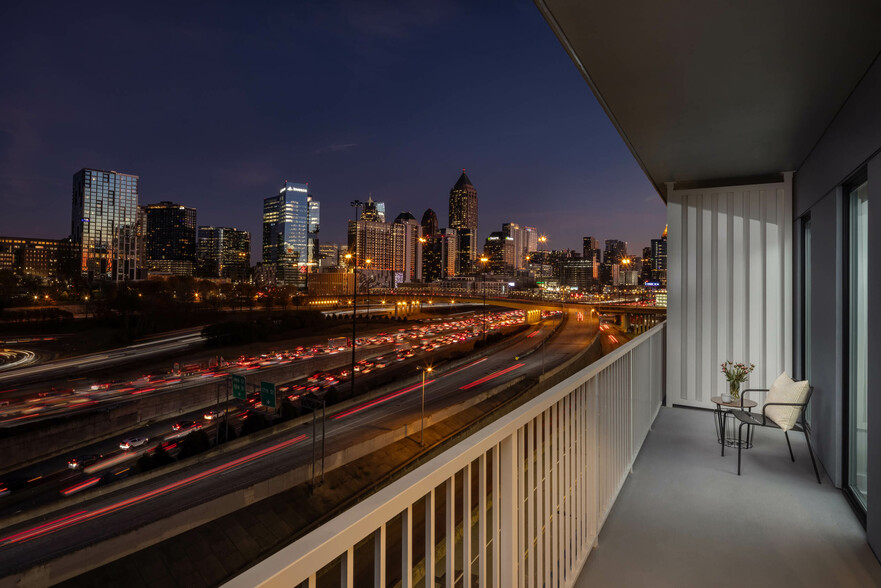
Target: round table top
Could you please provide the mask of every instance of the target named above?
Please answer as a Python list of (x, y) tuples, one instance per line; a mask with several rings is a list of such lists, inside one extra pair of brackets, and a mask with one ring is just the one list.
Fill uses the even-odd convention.
[(732, 400), (731, 402), (723, 402), (721, 396), (714, 396), (710, 398), (712, 402), (720, 406), (736, 408), (752, 408), (757, 406), (757, 402), (747, 399), (740, 398), (736, 400)]

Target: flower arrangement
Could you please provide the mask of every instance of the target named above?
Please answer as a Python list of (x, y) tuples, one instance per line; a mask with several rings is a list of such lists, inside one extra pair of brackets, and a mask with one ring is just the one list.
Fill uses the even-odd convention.
[(736, 363), (727, 361), (721, 364), (722, 372), (725, 376), (729, 384), (730, 395), (733, 401), (739, 399), (739, 392), (740, 384), (748, 379), (749, 375), (755, 368), (754, 364), (747, 365), (742, 363)]

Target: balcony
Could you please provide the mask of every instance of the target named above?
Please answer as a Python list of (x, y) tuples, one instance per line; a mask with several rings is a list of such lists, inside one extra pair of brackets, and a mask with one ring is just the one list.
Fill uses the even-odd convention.
[(711, 415), (706, 411), (681, 408), (662, 408), (611, 513), (575, 586), (864, 586), (881, 586), (881, 567), (865, 540), (865, 533), (839, 489), (824, 474), (822, 486), (816, 483), (803, 435), (791, 435), (796, 462), (791, 463), (781, 431), (756, 430), (753, 448), (743, 452), (742, 476), (736, 476), (737, 452), (729, 450), (721, 458)]

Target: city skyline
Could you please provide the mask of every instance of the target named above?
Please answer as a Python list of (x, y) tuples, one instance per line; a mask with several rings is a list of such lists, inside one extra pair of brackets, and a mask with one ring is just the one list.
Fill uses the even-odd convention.
[[(141, 202), (175, 201), (200, 210), (200, 223), (236, 226), (260, 235), (259, 204), (285, 180), (308, 182), (323, 207), (322, 241), (344, 243), (351, 199), (385, 201), (390, 219), (404, 210), (418, 216), (429, 206), (446, 220), (448, 192), (463, 166), (480, 191), (482, 208), (477, 244), (506, 222), (523, 223), (549, 235), (549, 247), (577, 249), (582, 235), (603, 231), (634, 244), (646, 245), (664, 223), (664, 204), (633, 160), (623, 143), (531, 5), (492, 10), (468, 5), (341, 10), (338, 4), (317, 8), (268, 8), (264, 18), (255, 19), (221, 8), (209, 16), (185, 6), (174, 26), (148, 8), (141, 18), (122, 6), (86, 16), (63, 5), (37, 18), (27, 5), (9, 11), (3, 42), (11, 59), (0, 66), (9, 84), (1, 90), (0, 203), (7, 212), (0, 221), (0, 233), (59, 238), (67, 236), (64, 210), (41, 203), (68, 200), (70, 175), (85, 165), (139, 175)], [(116, 29), (144, 42), (147, 29), (168, 40), (161, 49), (106, 52)], [(72, 59), (111, 73), (98, 88), (73, 73)], [(88, 43), (72, 43), (68, 34), (44, 37), (44, 29), (76, 31), (87, 19), (97, 21)], [(215, 90), (218, 68), (244, 83)], [(467, 48), (448, 43), (451, 34), (470, 34), (476, 45)], [(60, 107), (46, 83), (71, 89)], [(468, 80), (469, 92), (460, 92), (448, 84), (451, 78)], [(216, 66), (203, 61), (207, 51), (221, 56)], [(308, 92), (285, 92), (298, 87), (298, 80), (308, 80)], [(323, 67), (312, 63), (315, 50), (327, 58)], [(282, 24), (299, 34), (272, 34)], [(426, 57), (438, 65), (429, 72), (421, 69)], [(258, 239), (251, 250), (259, 258)]]

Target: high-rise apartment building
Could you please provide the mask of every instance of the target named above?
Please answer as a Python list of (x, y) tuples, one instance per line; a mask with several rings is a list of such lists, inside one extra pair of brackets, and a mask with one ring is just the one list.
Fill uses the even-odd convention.
[(521, 226), (516, 223), (504, 223), (502, 226), (502, 231), (507, 236), (513, 238), (513, 269), (520, 270), (527, 268), (527, 258), (530, 253), (538, 250), (538, 231), (533, 227)]
[(294, 285), (305, 288), (306, 274), (315, 263), (318, 251), (319, 211), (319, 203), (309, 196), (308, 185), (285, 181), (278, 195), (264, 199), (263, 218), (263, 263), (274, 266), (277, 285)]
[(166, 201), (148, 205), (144, 207), (146, 216), (146, 254), (148, 271), (184, 276), (194, 276), (196, 257), (196, 209)]
[(538, 231), (535, 227), (523, 226), (522, 229), (524, 236), (524, 268), (526, 267), (526, 257), (533, 252), (538, 251), (539, 237)]
[(364, 220), (348, 221), (348, 243), (349, 251), (354, 255), (356, 268), (375, 271), (394, 271), (393, 240), (392, 225), (384, 222)]
[(410, 213), (400, 213), (392, 225), (395, 284), (420, 281), (422, 277), (422, 227)]
[(250, 273), (250, 233), (235, 228), (225, 227), (202, 226), (198, 227), (197, 247), (197, 272), (199, 276), (211, 278), (225, 278), (235, 282), (248, 281)]
[(425, 211), (422, 217), (421, 223), (423, 236), (427, 238), (437, 234), (439, 225), (436, 213), (430, 208)]
[(71, 239), (76, 265), (82, 276), (87, 279), (104, 279), (118, 281), (139, 278), (136, 227), (138, 212), (139, 176), (110, 171), (85, 168), (73, 175)]
[(470, 229), (469, 236), (465, 242), (460, 242), (459, 259), (459, 266), (462, 272), (470, 271), (478, 257), (477, 237), (478, 225), (478, 196), (477, 191), (463, 169), (461, 176), (450, 191), (449, 200), (449, 227), (459, 232)]

